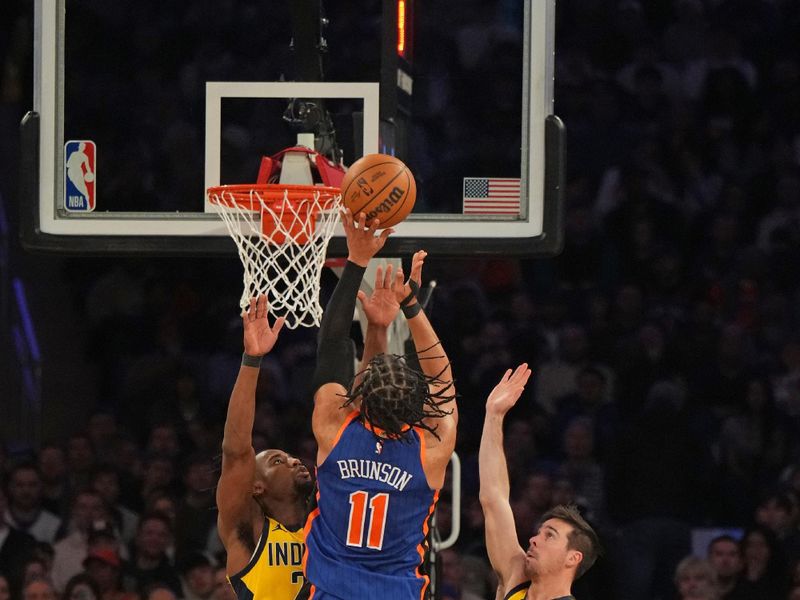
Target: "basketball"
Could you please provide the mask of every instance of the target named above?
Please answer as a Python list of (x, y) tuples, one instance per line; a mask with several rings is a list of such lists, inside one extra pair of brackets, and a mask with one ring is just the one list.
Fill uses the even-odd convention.
[(356, 220), (361, 212), (366, 213), (368, 225), (375, 218), (379, 219), (381, 228), (391, 227), (404, 220), (413, 208), (416, 197), (416, 184), (412, 173), (404, 163), (393, 156), (382, 154), (370, 154), (359, 159), (348, 169), (341, 183), (342, 199), (344, 206), (350, 209)]

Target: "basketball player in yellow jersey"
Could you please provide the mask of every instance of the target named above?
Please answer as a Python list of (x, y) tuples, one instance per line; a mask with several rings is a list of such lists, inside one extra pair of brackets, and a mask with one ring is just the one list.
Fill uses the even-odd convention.
[(486, 412), (479, 453), (480, 499), (485, 518), (486, 544), (490, 562), (498, 578), (497, 600), (574, 600), (571, 591), (572, 582), (594, 564), (599, 551), (599, 538), (574, 506), (557, 506), (544, 515), (538, 529), (530, 539), (527, 552), (518, 544), (515, 523), (509, 500), (510, 487), (503, 445), (503, 423), (506, 413), (518, 400), (531, 373), (526, 363), (513, 371), (509, 369), (487, 399)]
[(310, 474), (301, 461), (278, 449), (266, 450), (256, 455), (252, 445), (252, 430), (254, 421), (256, 388), (261, 360), (273, 347), (283, 323), (280, 317), (271, 327), (268, 321), (266, 296), (251, 300), (249, 308), (243, 312), (244, 353), (240, 370), (230, 398), (222, 445), (222, 470), (217, 489), (218, 530), (227, 553), (226, 572), (239, 600), (292, 600), (303, 597), (305, 584), (302, 572), (302, 557), (304, 550), (303, 526), (307, 516), (314, 485)]

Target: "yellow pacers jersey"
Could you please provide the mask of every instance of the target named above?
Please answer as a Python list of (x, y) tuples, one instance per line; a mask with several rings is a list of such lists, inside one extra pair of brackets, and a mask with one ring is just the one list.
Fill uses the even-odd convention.
[(305, 581), (302, 569), (302, 559), (305, 547), (302, 528), (296, 531), (289, 531), (276, 521), (268, 517), (265, 522), (256, 550), (247, 566), (241, 571), (229, 578), (239, 600), (293, 600), (298, 597)]
[(516, 586), (505, 595), (504, 600), (525, 600), (527, 592), (531, 582), (527, 581)]

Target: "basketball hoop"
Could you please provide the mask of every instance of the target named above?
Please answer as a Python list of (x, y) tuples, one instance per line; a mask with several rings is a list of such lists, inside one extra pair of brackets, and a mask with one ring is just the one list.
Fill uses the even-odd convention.
[(281, 184), (239, 184), (216, 186), (208, 189), (208, 199), (225, 223), (229, 233), (236, 244), (244, 270), (244, 290), (239, 304), (243, 309), (249, 305), (250, 298), (263, 294), (267, 296), (271, 314), (286, 317), (286, 326), (290, 328), (318, 326), (322, 315), (322, 309), (319, 303), (320, 273), (325, 261), (327, 247), (337, 222), (341, 197), (339, 188), (326, 186)]

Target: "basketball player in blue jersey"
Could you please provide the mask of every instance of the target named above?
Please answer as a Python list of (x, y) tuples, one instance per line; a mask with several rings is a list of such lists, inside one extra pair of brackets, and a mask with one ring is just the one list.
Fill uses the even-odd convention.
[(244, 353), (239, 373), (230, 398), (222, 445), (222, 469), (217, 489), (218, 531), (227, 553), (226, 572), (239, 600), (290, 600), (307, 597), (308, 590), (302, 572), (303, 526), (309, 511), (314, 489), (312, 477), (301, 461), (280, 450), (272, 449), (256, 454), (252, 446), (252, 432), (255, 410), (256, 388), (261, 360), (273, 347), (284, 321), (279, 317), (271, 327), (268, 321), (266, 296), (251, 300), (249, 308), (242, 314), (244, 330)]
[(518, 400), (531, 373), (527, 364), (522, 364), (513, 371), (509, 369), (490, 395), (486, 404), (486, 412), (479, 453), (480, 500), (484, 512), (486, 544), (490, 562), (498, 578), (497, 600), (574, 600), (571, 591), (572, 583), (593, 565), (599, 552), (598, 536), (574, 506), (556, 506), (544, 515), (538, 529), (530, 539), (527, 552), (518, 544), (514, 517), (509, 500), (510, 487), (503, 445), (503, 422), (506, 414)]
[[(348, 339), (358, 288), (369, 260), (380, 250), (391, 230), (377, 234), (378, 220), (367, 226), (363, 213), (356, 222), (348, 211), (342, 217), (349, 253), (347, 265), (326, 308), (319, 335), (312, 428), (318, 444), (317, 467), (318, 507), (307, 520), (305, 573), (312, 586), (311, 598), (315, 600), (421, 600), (429, 579), (419, 571), (426, 551), (425, 540), (429, 521), (456, 441), (457, 409), (449, 362), (415, 295), (420, 283), (424, 251), (414, 254), (410, 279), (404, 283), (402, 271), (378, 275), (372, 299), (359, 295), (365, 309), (383, 314), (386, 319), (371, 318), (365, 338), (364, 368), (354, 379), (348, 375)], [(396, 356), (385, 353), (385, 328), (402, 307), (417, 350), (417, 357)]]

